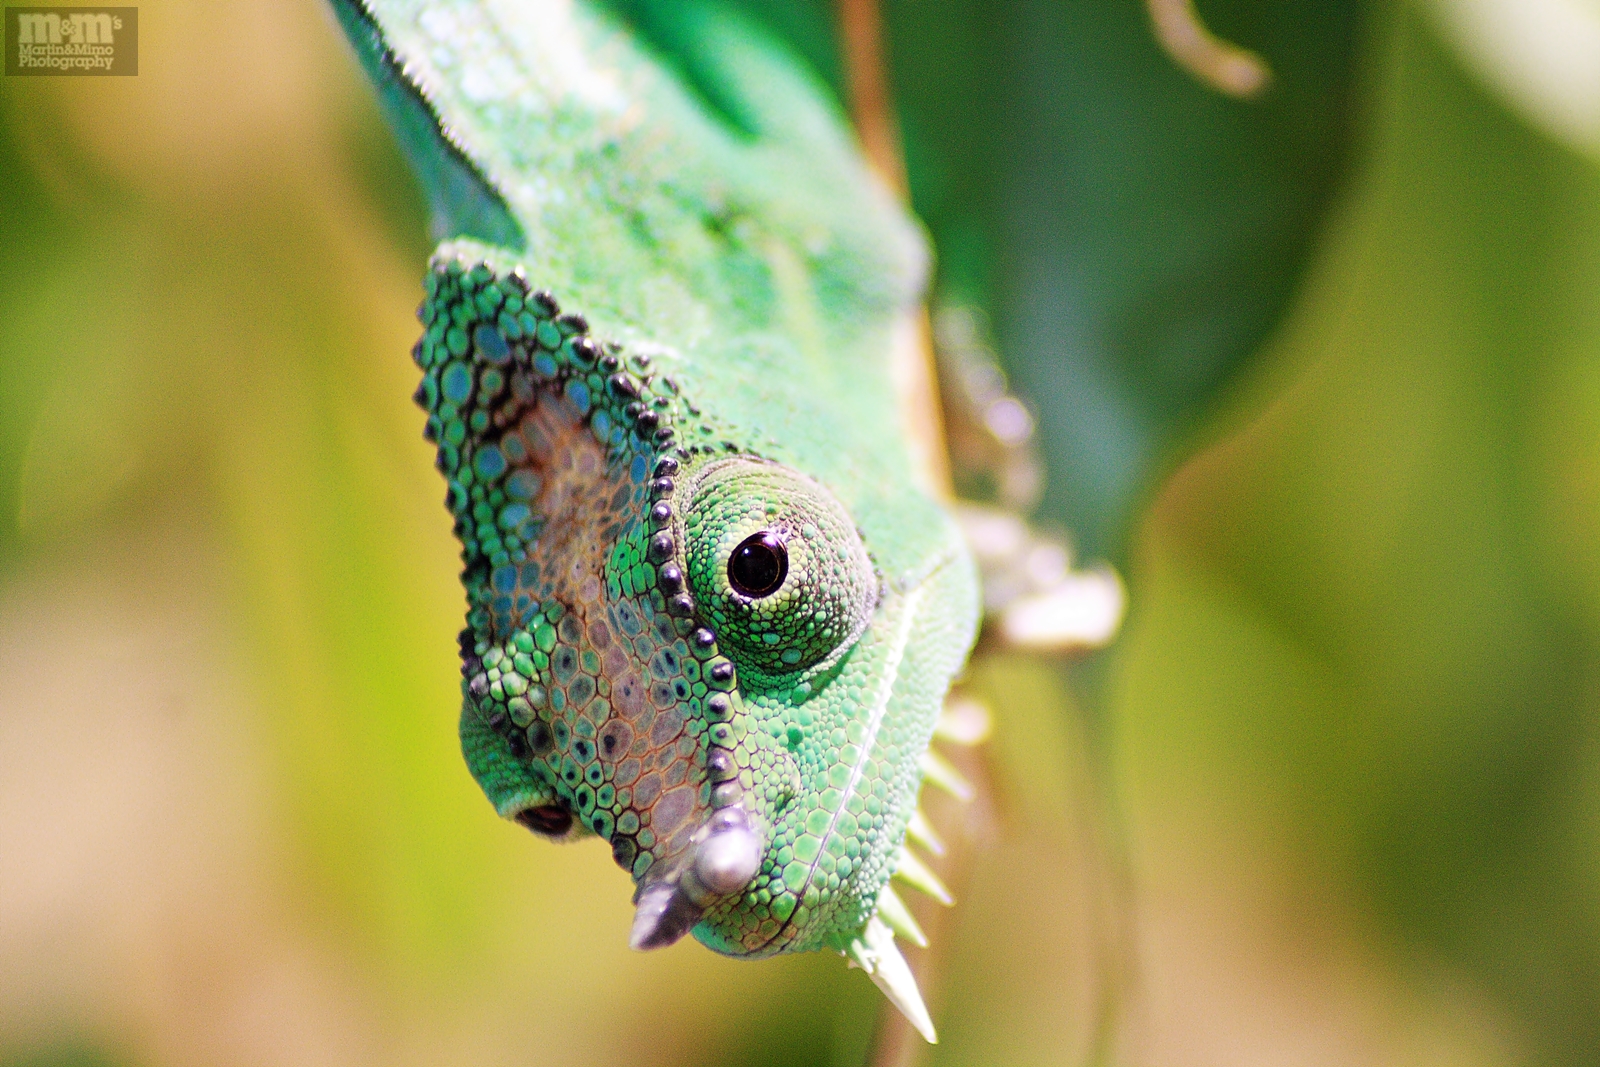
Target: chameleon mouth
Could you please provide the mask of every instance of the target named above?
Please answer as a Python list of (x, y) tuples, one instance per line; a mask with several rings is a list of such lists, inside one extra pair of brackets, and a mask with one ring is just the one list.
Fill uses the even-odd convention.
[(517, 822), (539, 835), (554, 839), (562, 839), (571, 831), (574, 821), (574, 815), (570, 807), (563, 802), (553, 802), (521, 810), (514, 817)]

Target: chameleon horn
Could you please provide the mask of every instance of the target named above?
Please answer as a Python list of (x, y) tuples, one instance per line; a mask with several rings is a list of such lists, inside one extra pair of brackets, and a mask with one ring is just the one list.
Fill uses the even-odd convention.
[(715, 899), (737, 893), (747, 885), (759, 869), (763, 846), (742, 808), (730, 807), (716, 813), (707, 828), (710, 832), (695, 848), (692, 858), (675, 882), (665, 880), (646, 884), (639, 896), (629, 944), (638, 951), (671, 945), (690, 931)]
[(693, 902), (682, 884), (663, 882), (646, 886), (640, 894), (630, 936), (630, 947), (636, 950), (646, 950), (668, 946), (681, 939), (700, 919), (706, 908)]

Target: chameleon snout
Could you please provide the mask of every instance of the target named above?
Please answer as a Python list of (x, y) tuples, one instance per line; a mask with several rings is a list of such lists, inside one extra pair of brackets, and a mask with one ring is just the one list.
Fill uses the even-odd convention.
[(742, 891), (758, 872), (765, 846), (744, 808), (732, 807), (719, 810), (706, 825), (676, 877), (646, 884), (638, 893), (635, 918), (630, 935), (630, 946), (638, 951), (670, 945), (685, 936), (700, 920), (712, 902)]

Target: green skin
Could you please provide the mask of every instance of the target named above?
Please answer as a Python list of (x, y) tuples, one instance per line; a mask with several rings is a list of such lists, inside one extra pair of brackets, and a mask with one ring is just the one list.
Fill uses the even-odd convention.
[[(846, 945), (861, 932), (896, 864), (941, 702), (973, 639), (979, 609), (974, 572), (956, 526), (916, 483), (888, 367), (892, 330), (915, 310), (925, 260), (915, 228), (865, 169), (820, 92), (745, 27), (686, 5), (636, 11), (633, 33), (584, 5), (337, 0), (335, 8), (431, 198), (442, 242), (426, 281), (417, 399), (426, 412), (466, 564), (461, 741), (469, 767), (500, 814), (557, 839), (599, 835), (636, 882), (649, 948), (689, 930), (717, 952), (752, 957)], [(753, 536), (786, 557), (787, 570), (773, 587), (742, 585), (734, 553)], [(635, 44), (642, 35), (674, 50), (675, 74)], [(756, 851), (721, 868), (706, 857), (729, 841)]]

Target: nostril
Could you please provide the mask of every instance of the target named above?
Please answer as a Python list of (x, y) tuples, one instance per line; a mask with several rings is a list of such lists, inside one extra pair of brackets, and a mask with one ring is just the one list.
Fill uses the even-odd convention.
[(546, 804), (516, 813), (515, 820), (534, 832), (545, 836), (556, 837), (564, 836), (571, 828), (573, 821), (573, 814), (566, 806), (558, 804)]

